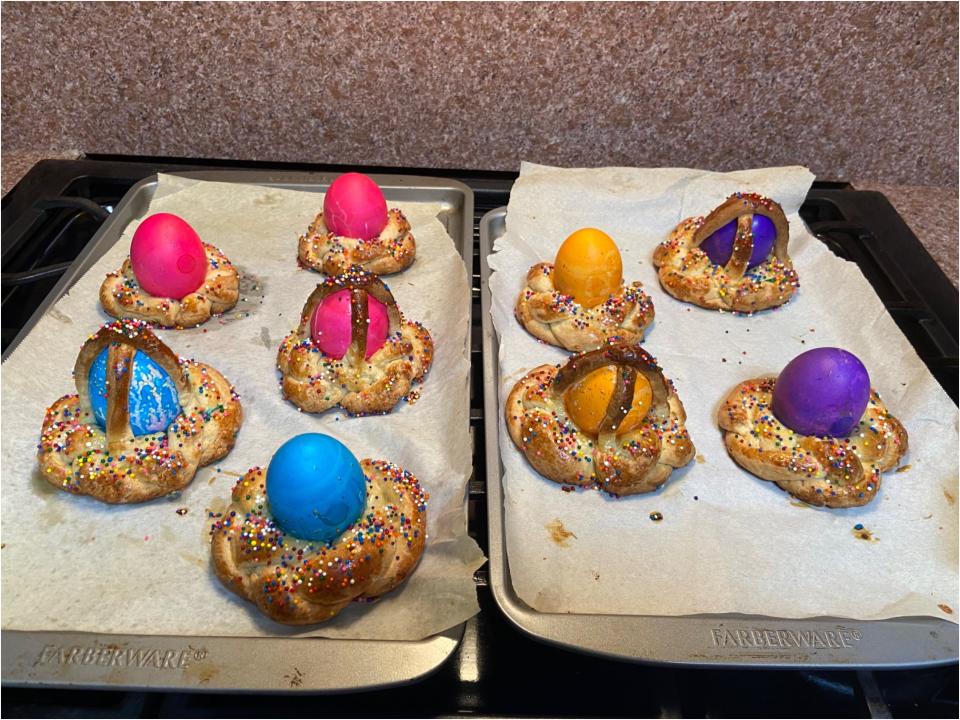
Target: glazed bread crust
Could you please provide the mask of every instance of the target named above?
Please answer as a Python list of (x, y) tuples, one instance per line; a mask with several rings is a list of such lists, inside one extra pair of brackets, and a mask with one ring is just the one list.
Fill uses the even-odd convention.
[(588, 309), (555, 289), (552, 275), (554, 266), (550, 263), (537, 263), (527, 272), (526, 283), (517, 300), (515, 307), (515, 317), (531, 334), (544, 342), (576, 352), (593, 350), (613, 341), (639, 345), (647, 328), (654, 319), (653, 302), (643, 290), (640, 282), (622, 285), (618, 291), (601, 304)]
[(213, 567), (223, 584), (237, 595), (253, 602), (262, 613), (279, 622), (292, 625), (316, 624), (329, 620), (354, 600), (372, 600), (396, 588), (413, 572), (423, 552), (427, 538), (426, 493), (413, 475), (385, 461), (365, 459), (360, 463), (367, 481), (367, 500), (361, 518), (330, 543), (306, 541), (284, 533), (271, 516), (266, 490), (266, 470), (253, 467), (234, 487), (230, 506), (218, 516), (211, 530)]
[[(211, 366), (177, 357), (143, 324), (125, 321), (105, 326), (85, 343), (78, 358), (75, 373), (78, 393), (61, 397), (47, 410), (42, 427), (38, 456), (42, 475), (49, 483), (67, 492), (89, 495), (107, 503), (134, 503), (146, 501), (183, 488), (191, 482), (198, 468), (221, 458), (231, 450), (243, 418), (240, 400), (227, 380)], [(127, 398), (132, 358), (138, 349), (148, 355), (174, 379), (182, 412), (164, 431), (134, 437), (129, 425)], [(90, 365), (103, 348), (108, 347), (108, 388), (106, 429), (101, 429), (94, 418), (87, 383)], [(111, 376), (109, 368), (119, 369)]]
[(238, 272), (226, 257), (215, 246), (203, 243), (208, 265), (203, 283), (199, 289), (179, 299), (155, 297), (147, 293), (139, 284), (132, 270), (129, 256), (124, 262), (120, 270), (108, 274), (100, 288), (100, 300), (103, 307), (110, 315), (119, 319), (133, 319), (142, 320), (161, 327), (174, 327), (185, 328), (200, 325), (208, 320), (215, 314), (226, 312), (237, 304), (239, 297), (239, 281)]
[[(542, 365), (527, 373), (514, 387), (507, 398), (505, 416), (511, 438), (537, 472), (558, 484), (594, 487), (615, 495), (627, 495), (654, 491), (665, 483), (674, 469), (684, 466), (694, 458), (695, 450), (684, 424), (686, 417), (681, 401), (651, 357), (638, 347), (611, 346), (572, 358), (564, 367)], [(616, 386), (632, 388), (636, 376), (624, 371), (624, 365), (647, 378), (653, 391), (653, 404), (640, 425), (619, 436), (615, 429), (631, 405), (632, 398), (612, 396), (607, 417), (596, 438), (583, 432), (566, 413), (563, 393), (575, 382), (599, 367), (613, 364), (621, 374)]]
[(378, 236), (369, 240), (337, 236), (326, 227), (322, 211), (298, 241), (298, 259), (305, 266), (328, 275), (338, 275), (356, 266), (376, 275), (388, 275), (400, 272), (409, 267), (415, 260), (416, 244), (408, 221), (399, 209), (390, 209), (387, 224)]
[(762, 377), (744, 381), (732, 390), (718, 412), (718, 420), (728, 452), (737, 463), (756, 476), (774, 483), (796, 498), (811, 505), (838, 508), (862, 506), (872, 501), (880, 489), (882, 473), (895, 467), (908, 449), (908, 435), (901, 423), (888, 412), (878, 393), (872, 389), (867, 407), (858, 427), (846, 438), (818, 437), (797, 434), (780, 422), (772, 412), (772, 394), (777, 378)]

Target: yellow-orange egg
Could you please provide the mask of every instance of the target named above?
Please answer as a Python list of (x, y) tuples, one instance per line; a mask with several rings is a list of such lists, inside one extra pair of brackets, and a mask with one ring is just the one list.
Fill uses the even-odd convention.
[(617, 246), (607, 234), (595, 228), (583, 228), (570, 235), (559, 248), (554, 264), (553, 279), (554, 285), (559, 292), (571, 296), (580, 304), (586, 307), (592, 307), (604, 301), (620, 288), (622, 281), (622, 260)]
[[(607, 366), (594, 371), (570, 387), (565, 393), (564, 404), (567, 413), (579, 429), (590, 435), (596, 435), (605, 415), (610, 399), (614, 392), (617, 374), (615, 367)], [(635, 382), (633, 400), (630, 410), (617, 429), (616, 435), (624, 434), (639, 426), (650, 408), (652, 401), (652, 388), (645, 376), (638, 374)]]

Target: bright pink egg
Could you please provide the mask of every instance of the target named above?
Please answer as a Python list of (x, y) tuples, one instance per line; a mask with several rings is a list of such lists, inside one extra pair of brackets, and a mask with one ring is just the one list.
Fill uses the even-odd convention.
[(387, 206), (383, 193), (374, 181), (361, 173), (347, 173), (338, 177), (331, 185), (325, 196), (323, 206), (324, 220), (327, 226), (335, 235), (368, 240), (379, 235), (387, 223)]
[[(311, 336), (326, 355), (339, 359), (344, 356), (351, 343), (352, 335), (350, 290), (341, 290), (326, 297), (316, 308), (311, 323)], [(384, 345), (389, 331), (389, 320), (386, 306), (374, 297), (368, 295), (367, 304), (368, 322), (366, 359), (368, 359)]]
[(197, 290), (203, 283), (207, 270), (207, 259), (201, 240), (193, 228), (178, 216), (167, 213), (157, 213), (145, 219), (138, 227), (131, 242), (130, 257), (133, 272), (141, 287), (152, 296), (179, 299)]

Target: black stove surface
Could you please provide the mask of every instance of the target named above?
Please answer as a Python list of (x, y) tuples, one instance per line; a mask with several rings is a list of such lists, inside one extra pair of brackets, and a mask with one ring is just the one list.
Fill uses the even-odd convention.
[[(486, 583), (485, 568), (476, 575), (481, 613), (468, 623), (462, 645), (437, 672), (417, 684), (378, 691), (328, 696), (241, 695), (170, 692), (3, 688), (4, 716), (98, 717), (259, 716), (267, 715), (408, 716), (491, 715), (526, 716), (744, 717), (957, 717), (958, 665), (919, 670), (887, 671), (812, 671), (685, 669), (646, 666), (585, 655), (539, 643), (519, 631), (501, 614)], [(96, 156), (84, 160), (39, 162), (2, 200), (2, 345), (4, 350), (129, 187), (152, 173), (221, 168), (417, 174), (456, 178), (475, 191), (475, 229), (484, 212), (506, 204), (515, 173), (198, 160)], [(812, 231), (838, 255), (856, 262), (938, 381), (957, 402), (957, 292), (882, 194), (856, 191), (843, 183), (815, 183), (800, 212)], [(479, 250), (475, 247), (473, 274), (473, 333), (471, 422), (475, 436), (474, 479), (470, 483), (469, 530), (486, 553), (487, 541), (479, 289)]]

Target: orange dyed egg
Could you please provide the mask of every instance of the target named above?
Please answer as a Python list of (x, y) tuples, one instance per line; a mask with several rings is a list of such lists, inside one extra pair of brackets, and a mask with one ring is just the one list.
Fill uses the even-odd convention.
[[(614, 392), (617, 374), (615, 366), (607, 366), (594, 371), (569, 388), (564, 395), (564, 404), (567, 414), (582, 431), (590, 435), (596, 435), (605, 416), (607, 407)], [(652, 401), (652, 388), (645, 376), (638, 374), (635, 382), (633, 402), (628, 413), (617, 429), (616, 434), (621, 435), (633, 430), (640, 425), (650, 408)]]
[(571, 296), (580, 304), (586, 307), (593, 307), (604, 301), (621, 287), (622, 281), (622, 260), (617, 246), (607, 234), (595, 228), (583, 228), (570, 235), (559, 248), (554, 264), (553, 279), (554, 285), (559, 292)]

